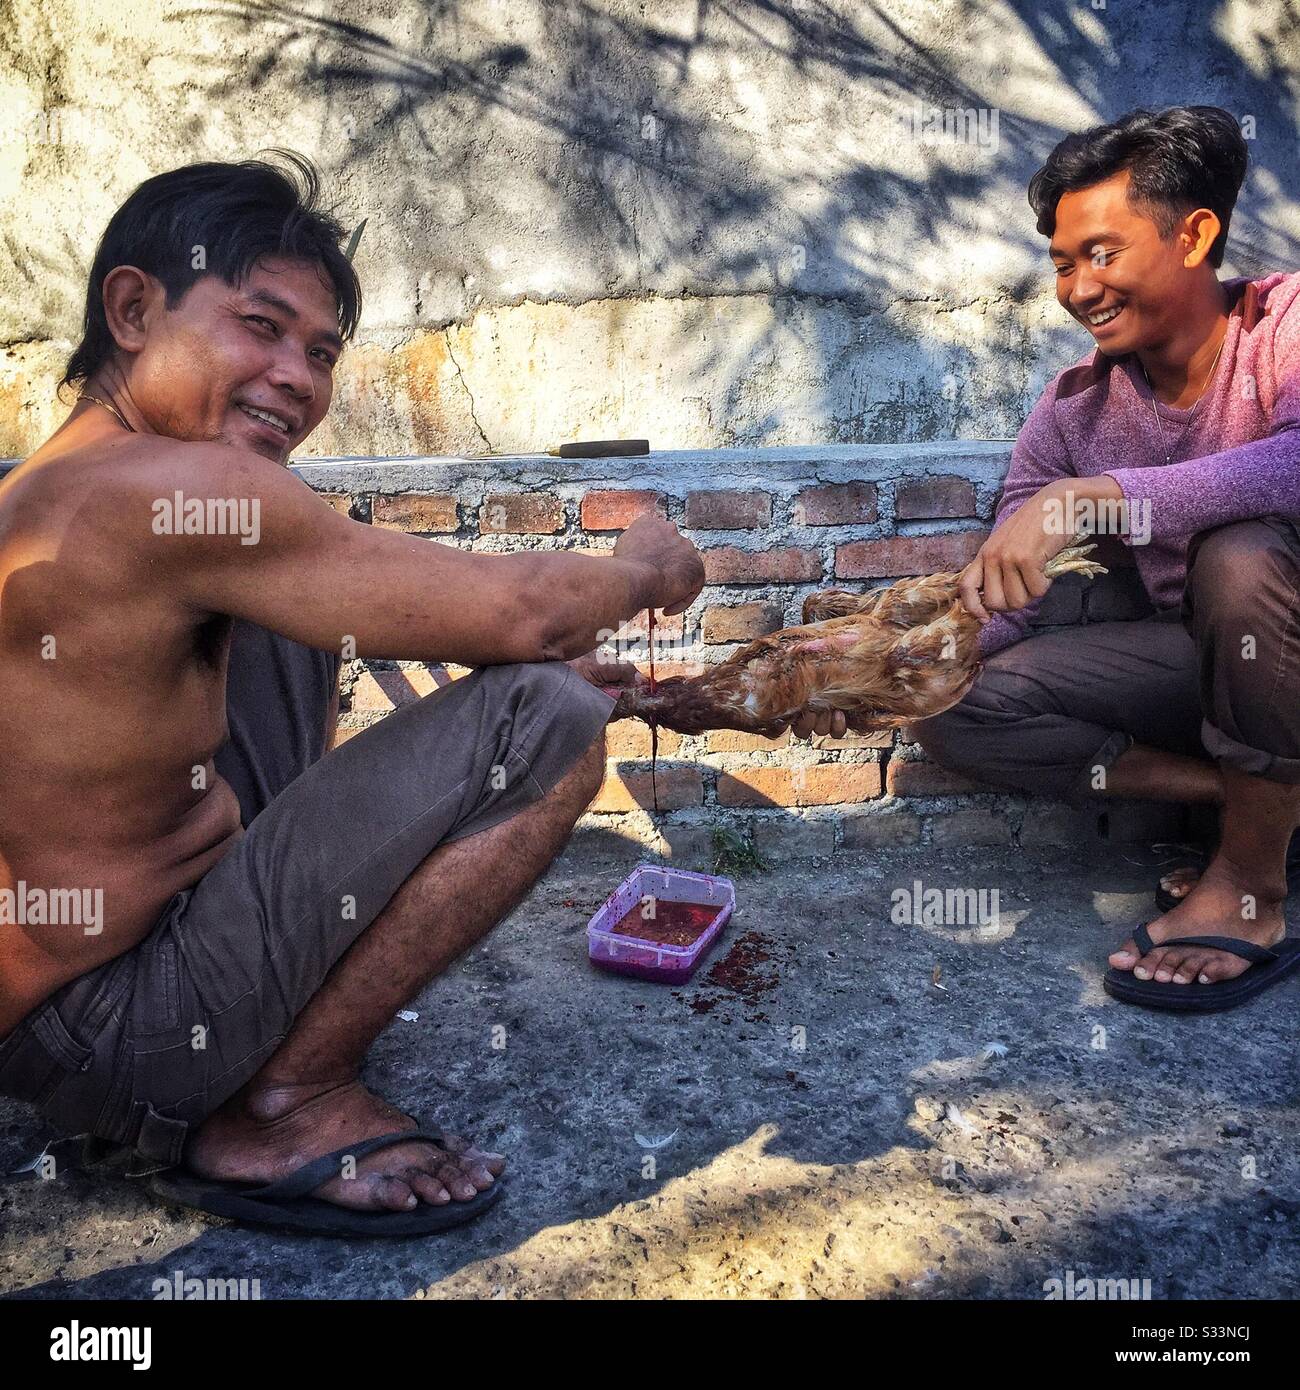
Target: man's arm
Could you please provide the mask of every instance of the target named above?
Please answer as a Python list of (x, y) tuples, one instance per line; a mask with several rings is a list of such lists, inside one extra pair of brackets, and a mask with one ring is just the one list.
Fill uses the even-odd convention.
[[(1035, 405), (1018, 435), (994, 519), (994, 535), (1034, 496), (1044, 488), (1067, 479), (1077, 481), (1072, 461), (1054, 417), (1055, 387), (1054, 381)], [(978, 596), (986, 581), (987, 540), (976, 559), (963, 571), (962, 596), (968, 610), (986, 620), (980, 634), (981, 655), (986, 656), (1023, 638), (1040, 600), (1018, 610), (988, 614)]]
[[(1271, 428), (1268, 436), (1202, 457), (1160, 466), (1108, 470), (1130, 505), (1150, 503), (1150, 538), (1177, 539), (1232, 522), (1272, 514), (1300, 519), (1300, 306), (1294, 298), (1278, 316), (1271, 346), (1271, 379), (1253, 383), (1267, 409)], [(1274, 397), (1268, 401), (1270, 383)]]
[[(601, 634), (648, 606), (685, 606), (703, 584), (703, 569), (694, 548), (658, 518), (636, 532), (650, 543), (619, 544), (610, 558), (555, 552), (483, 555), (353, 521), (337, 512), (290, 471), (250, 453), (216, 444), (170, 444), (118, 469), (100, 493), (106, 525), (146, 563), (153, 584), (164, 579), (195, 610), (242, 617), (306, 645), (358, 657), (448, 661), (471, 666), (570, 658), (590, 652)], [(256, 543), (244, 544), (240, 535), (156, 533), (156, 505), (180, 491), (186, 499), (233, 499), (244, 502)]]

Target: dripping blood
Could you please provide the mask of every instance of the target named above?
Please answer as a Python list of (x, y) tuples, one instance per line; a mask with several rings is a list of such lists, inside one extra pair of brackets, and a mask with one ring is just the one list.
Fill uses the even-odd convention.
[[(652, 697), (656, 692), (656, 682), (654, 664), (654, 642), (655, 610), (650, 607), (647, 611), (648, 622), (647, 628), (649, 663), (649, 686)], [(657, 722), (652, 718), (648, 721), (650, 726), (651, 750), (652, 799), (655, 812), (658, 812), (656, 771), (657, 767)]]

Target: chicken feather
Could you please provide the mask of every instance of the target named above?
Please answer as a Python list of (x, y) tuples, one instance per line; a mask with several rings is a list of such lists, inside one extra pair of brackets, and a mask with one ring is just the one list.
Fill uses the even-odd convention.
[[(829, 589), (809, 596), (803, 604), (803, 623), (756, 639), (698, 676), (660, 678), (653, 692), (641, 686), (619, 688), (613, 718), (637, 717), (687, 735), (725, 727), (775, 737), (804, 712), (843, 711), (857, 730), (887, 730), (941, 713), (961, 701), (979, 674), (979, 623), (958, 598), (959, 573), (945, 573), (907, 579), (861, 594)], [(1049, 579), (1071, 571), (1090, 578), (1106, 570), (1087, 556), (1095, 547), (1078, 535), (1043, 568)]]

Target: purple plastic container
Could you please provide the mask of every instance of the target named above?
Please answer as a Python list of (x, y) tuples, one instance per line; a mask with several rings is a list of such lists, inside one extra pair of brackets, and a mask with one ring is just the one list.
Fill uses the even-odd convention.
[[(681, 983), (688, 980), (731, 916), (735, 902), (734, 886), (728, 878), (654, 865), (638, 865), (590, 920), (587, 930), (590, 962), (601, 968), (658, 982)], [(687, 946), (667, 945), (613, 932), (613, 928), (648, 895), (665, 902), (682, 902), (717, 907), (716, 915), (696, 941)]]

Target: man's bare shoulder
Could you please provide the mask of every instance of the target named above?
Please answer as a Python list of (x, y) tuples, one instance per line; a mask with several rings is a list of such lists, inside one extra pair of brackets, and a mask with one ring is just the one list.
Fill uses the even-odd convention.
[(0, 518), (9, 530), (54, 522), (96, 526), (106, 536), (138, 528), (141, 519), (156, 516), (161, 508), (271, 496), (309, 504), (313, 499), (331, 514), (333, 510), (290, 470), (253, 452), (215, 441), (183, 441), (155, 435), (132, 435), (60, 453), (40, 452), (11, 471), (0, 485)]

